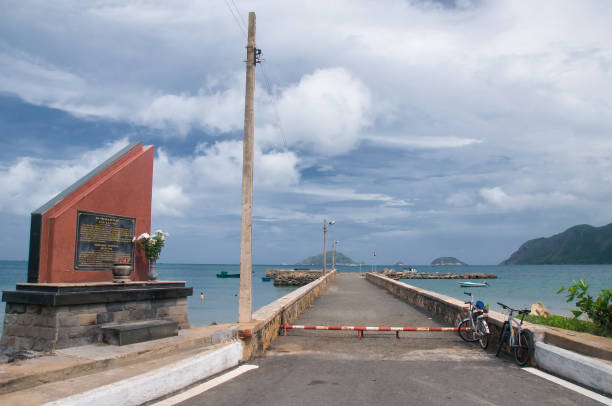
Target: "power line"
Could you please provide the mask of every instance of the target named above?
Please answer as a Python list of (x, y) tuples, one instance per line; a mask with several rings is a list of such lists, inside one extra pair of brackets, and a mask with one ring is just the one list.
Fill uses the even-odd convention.
[(234, 0), (231, 0), (231, 2), (233, 5), (236, 11), (236, 13), (239, 18), (239, 22), (240, 20), (244, 29), (247, 30), (247, 27), (243, 19), (241, 18), (240, 17), (242, 14), (238, 8)]
[(237, 16), (232, 8), (228, 0), (224, 0), (225, 3), (234, 20), (245, 37), (248, 37), (247, 33), (244, 27), (244, 23), (240, 18), (239, 13)]

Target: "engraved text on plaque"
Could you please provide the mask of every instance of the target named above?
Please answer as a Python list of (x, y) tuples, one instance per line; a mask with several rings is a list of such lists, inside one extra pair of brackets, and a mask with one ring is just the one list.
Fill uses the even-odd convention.
[(132, 240), (134, 236), (136, 219), (133, 218), (81, 211), (77, 211), (77, 223), (74, 265), (75, 270), (110, 270), (115, 262), (133, 263), (133, 245)]

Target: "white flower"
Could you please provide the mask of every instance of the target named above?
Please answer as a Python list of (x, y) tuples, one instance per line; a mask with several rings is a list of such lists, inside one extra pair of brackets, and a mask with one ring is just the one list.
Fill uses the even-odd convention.
[(141, 234), (137, 239), (139, 240), (144, 239), (149, 239), (150, 237), (151, 236), (147, 233), (145, 233)]

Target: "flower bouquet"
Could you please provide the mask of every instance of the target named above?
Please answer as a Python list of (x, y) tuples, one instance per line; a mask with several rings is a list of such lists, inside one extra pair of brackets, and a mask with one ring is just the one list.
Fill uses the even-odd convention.
[(169, 235), (161, 230), (157, 230), (152, 236), (145, 232), (138, 237), (133, 239), (133, 241), (144, 249), (145, 255), (150, 262), (148, 275), (150, 280), (154, 280), (157, 278), (156, 267), (156, 261), (160, 256), (162, 248), (165, 243), (165, 239)]

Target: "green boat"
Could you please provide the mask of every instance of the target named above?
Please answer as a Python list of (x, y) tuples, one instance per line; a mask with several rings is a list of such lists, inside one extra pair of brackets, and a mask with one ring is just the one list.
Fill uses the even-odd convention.
[(216, 274), (216, 277), (221, 278), (240, 278), (240, 273), (235, 273), (229, 274), (229, 273), (225, 271), (221, 271), (220, 273)]

